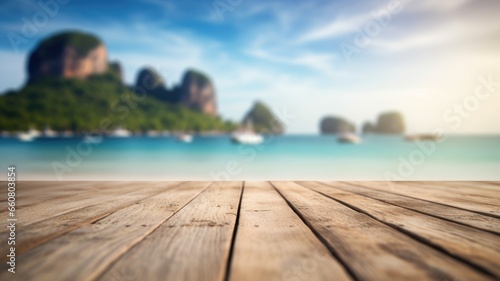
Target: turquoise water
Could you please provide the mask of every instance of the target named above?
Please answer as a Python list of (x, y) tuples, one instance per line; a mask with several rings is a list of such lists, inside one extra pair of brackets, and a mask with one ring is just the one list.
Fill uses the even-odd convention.
[[(293, 135), (289, 136), (268, 137), (265, 144), (254, 146), (247, 146), (232, 144), (227, 136), (195, 136), (193, 142), (188, 144), (179, 142), (172, 137), (158, 137), (104, 138), (101, 142), (87, 143), (81, 138), (36, 139), (32, 142), (22, 142), (14, 138), (0, 138), (1, 166), (16, 165), (19, 179), (34, 180), (211, 180), (374, 180), (396, 179), (405, 180), (500, 180), (500, 136), (452, 136), (440, 143), (426, 142), (424, 148), (419, 147), (417, 143), (405, 142), (401, 137), (389, 136), (365, 136), (360, 145), (338, 144), (334, 136)], [(6, 179), (6, 171), (2, 177)]]

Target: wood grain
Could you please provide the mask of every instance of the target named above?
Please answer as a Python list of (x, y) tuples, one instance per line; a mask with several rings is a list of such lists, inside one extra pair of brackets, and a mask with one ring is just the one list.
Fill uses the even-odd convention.
[(331, 254), (328, 250), (316, 237), (310, 229), (306, 226), (268, 182), (246, 182), (241, 205), (238, 228), (234, 247), (229, 280), (239, 281), (252, 280), (327, 280), (333, 278), (337, 280), (350, 280), (349, 276), (343, 267)]
[(341, 189), (385, 202), (391, 204), (432, 216), (455, 222), (477, 228), (498, 234), (500, 234), (500, 219), (453, 207), (428, 201), (382, 191), (372, 189), (364, 187), (358, 184), (365, 184), (360, 182), (325, 182), (325, 184), (331, 185)]
[[(96, 222), (77, 229), (27, 252), (19, 260), (20, 265), (17, 273), (12, 280), (94, 280), (99, 275), (124, 253), (151, 233), (160, 225), (202, 191), (208, 184), (200, 182), (191, 182), (166, 191), (143, 200), (126, 208), (120, 210)], [(0, 274), (0, 279), (7, 276), (6, 271)]]
[(437, 250), (427, 246), (388, 226), (379, 222), (364, 214), (356, 211), (325, 196), (292, 182), (275, 182), (274, 184), (279, 191), (294, 207), (307, 222), (325, 241), (350, 268), (357, 280), (492, 280), (485, 275)]
[[(499, 262), (500, 256), (500, 182), (246, 182), (20, 182), (17, 194), (18, 218), (16, 242), (17, 275), (7, 274), (6, 254), (0, 255), (0, 280), (121, 280), (125, 281), (158, 280), (222, 280), (226, 281), (265, 280), (456, 280), (500, 280)], [(0, 222), (0, 253), (7, 252), (5, 219)], [(6, 192), (0, 194), (0, 202), (6, 202)], [(1, 208), (0, 217), (5, 218), (7, 209)]]
[[(88, 206), (56, 216), (47, 218), (40, 217), (36, 222), (28, 225), (18, 224), (17, 229), (17, 245), (16, 249), (18, 255), (34, 247), (79, 227), (89, 224), (110, 214), (120, 209), (133, 204), (143, 199), (157, 194), (179, 184), (176, 182), (170, 182), (166, 183), (161, 182), (157, 183), (150, 183), (145, 186), (139, 184), (135, 186), (136, 190), (133, 192), (124, 192), (124, 194), (119, 193), (108, 198), (104, 201), (100, 201), (104, 198), (97, 198), (95, 202), (88, 203)], [(8, 247), (7, 243), (2, 243), (0, 246), (0, 252), (6, 252)], [(7, 231), (0, 234), (2, 242), (7, 236)], [(0, 262), (6, 261), (6, 256), (0, 256)]]
[(173, 280), (223, 280), (225, 276), (242, 188), (242, 182), (216, 182), (158, 228), (138, 245), (128, 252), (119, 260), (102, 276), (100, 280)]
[(429, 216), (377, 200), (342, 190), (330, 185), (330, 186), (319, 183), (306, 183), (305, 185), (313, 190), (317, 191), (370, 216), (401, 231), (408, 233), (426, 243), (442, 250), (479, 268), (500, 279), (500, 267), (497, 266), (500, 259), (500, 237), (496, 235), (470, 227)]
[(500, 219), (500, 205), (495, 204), (496, 200), (493, 202), (489, 199), (473, 197), (473, 192), (470, 197), (459, 192), (455, 192), (452, 188), (442, 189), (419, 187), (403, 182), (363, 182), (359, 184), (369, 188), (385, 191), (392, 193), (404, 195), (425, 200), (455, 207), (495, 217)]
[(453, 194), (460, 195), (461, 198), (466, 198), (475, 202), (492, 204), (493, 205), (500, 205), (500, 189), (493, 190), (489, 188), (486, 188), (486, 185), (479, 183), (474, 186), (467, 185), (467, 182), (463, 183), (457, 182), (447, 182), (444, 184), (441, 182), (431, 182), (425, 181), (417, 182), (411, 181), (413, 182), (404, 182), (407, 184), (412, 185), (419, 188), (432, 189), (438, 190), (442, 192), (448, 192), (453, 191)]
[[(107, 190), (118, 187), (123, 185), (123, 182), (105, 182), (97, 184), (94, 182), (71, 182), (67, 183), (63, 182), (56, 182), (51, 185), (45, 186), (39, 186), (35, 188), (31, 188), (34, 184), (30, 182), (23, 182), (17, 185), (16, 198), (18, 202), (17, 209), (21, 209), (25, 207), (35, 205), (50, 199), (59, 199), (65, 197), (71, 197), (80, 196), (83, 194), (96, 194), (103, 190)], [(5, 212), (5, 210), (1, 210), (1, 212)]]
[[(99, 188), (103, 183), (93, 183), (93, 191), (77, 193), (73, 196), (49, 199), (32, 206), (28, 206), (17, 210), (17, 215), (20, 226), (25, 226), (42, 220), (69, 212), (92, 205), (100, 204), (111, 201), (116, 195), (130, 193), (147, 186), (152, 183), (146, 183), (140, 184), (129, 182), (124, 182), (112, 189), (103, 188)], [(3, 215), (8, 211), (5, 208), (0, 214)], [(5, 229), (1, 229), (0, 233), (5, 232)], [(104, 183), (105, 186), (108, 183)]]

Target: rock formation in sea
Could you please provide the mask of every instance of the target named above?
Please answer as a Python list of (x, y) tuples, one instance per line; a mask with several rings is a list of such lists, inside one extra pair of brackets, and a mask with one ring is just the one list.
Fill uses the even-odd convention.
[(401, 113), (397, 112), (387, 112), (379, 115), (377, 122), (376, 128), (375, 132), (379, 134), (403, 134), (405, 131), (405, 124), (404, 119)]
[(242, 121), (242, 125), (245, 126), (250, 123), (253, 125), (254, 131), (260, 133), (265, 134), (276, 135), (283, 134), (285, 130), (285, 126), (273, 113), (268, 106), (261, 102), (257, 100), (254, 104), (251, 109), (247, 112)]
[(351, 133), (355, 133), (355, 125), (348, 121), (340, 117), (330, 116), (329, 116), (322, 119), (320, 124), (320, 128), (321, 134), (334, 134)]
[(57, 34), (46, 39), (41, 42), (30, 55), (28, 66), (29, 82), (33, 81), (46, 77), (83, 78), (85, 78), (91, 75), (104, 73), (108, 69), (107, 51), (105, 46), (100, 39), (90, 34), (74, 31), (70, 31)]

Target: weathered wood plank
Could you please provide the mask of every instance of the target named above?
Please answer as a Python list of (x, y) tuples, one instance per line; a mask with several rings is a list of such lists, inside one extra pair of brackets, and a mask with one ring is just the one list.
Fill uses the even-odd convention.
[[(40, 218), (37, 222), (27, 225), (17, 226), (17, 244), (16, 249), (18, 255), (30, 249), (61, 235), (84, 225), (89, 224), (106, 216), (120, 209), (138, 202), (143, 199), (157, 194), (179, 184), (175, 182), (161, 182), (155, 183), (153, 182), (143, 186), (139, 183), (135, 192), (127, 192), (115, 195), (103, 201), (96, 199), (96, 203), (88, 204), (90, 205), (53, 217), (45, 218)], [(8, 245), (5, 243), (0, 244), (0, 251), (6, 251)], [(0, 234), (0, 239), (5, 239), (8, 233), (4, 232)], [(4, 256), (0, 256), (0, 262), (2, 262), (7, 258)]]
[(100, 280), (190, 280), (223, 280), (227, 269), (228, 258), (239, 205), (242, 188), (242, 182), (217, 182), (212, 185), (186, 206), (174, 215), (140, 243), (122, 257), (102, 276)]
[(473, 186), (468, 186), (467, 184), (463, 184), (455, 182), (439, 182), (417, 181), (413, 181), (404, 183), (409, 184), (419, 188), (431, 189), (435, 189), (439, 190), (443, 192), (451, 192), (454, 194), (466, 199), (481, 203), (486, 203), (494, 205), (500, 205), (500, 190), (492, 190), (487, 188), (483, 188), (481, 184), (478, 183)]
[(500, 267), (497, 265), (500, 260), (500, 236), (483, 231), (474, 228), (432, 217), (374, 199), (353, 193), (345, 191), (334, 186), (317, 183), (304, 183), (304, 185), (314, 190), (330, 197), (397, 229), (402, 231), (450, 254), (500, 279)]
[(472, 198), (464, 196), (460, 193), (452, 192), (449, 189), (445, 190), (434, 188), (427, 188), (417, 187), (410, 184), (406, 184), (405, 182), (360, 182), (359, 184), (368, 188), (385, 191), (393, 193), (407, 196), (451, 206), (495, 217), (500, 218), (500, 205), (497, 205), (489, 200), (483, 200), (476, 198)]
[[(20, 200), (30, 198), (39, 195), (46, 194), (50, 194), (54, 191), (63, 189), (63, 187), (68, 186), (73, 187), (81, 185), (88, 185), (88, 181), (87, 183), (83, 182), (69, 182), (71, 183), (63, 182), (54, 182), (51, 184), (48, 182), (34, 182), (20, 181), (16, 181), (16, 198)], [(0, 202), (5, 202), (7, 199), (7, 194), (0, 194)], [(1, 181), (2, 187), (7, 185), (5, 181)]]
[[(126, 208), (120, 210), (92, 224), (79, 228), (27, 252), (18, 258), (18, 271), (12, 280), (93, 280), (97, 277), (116, 260), (127, 251), (142, 240), (181, 208), (204, 190), (207, 184), (200, 182), (190, 182), (143, 200)], [(4, 271), (0, 276), (2, 280), (10, 273)]]
[(437, 250), (419, 242), (396, 230), (362, 213), (356, 211), (325, 196), (292, 182), (273, 182), (279, 191), (294, 207), (307, 222), (325, 241), (350, 269), (358, 280), (492, 280), (489, 277)]
[(458, 185), (459, 186), (465, 186), (473, 188), (476, 192), (480, 193), (482, 189), (485, 189), (495, 191), (500, 191), (500, 186), (499, 184), (495, 182), (479, 181), (448, 181), (446, 182), (434, 182), (438, 184), (441, 183), (447, 186), (451, 185), (454, 186)]
[[(31, 182), (27, 184), (25, 183), (17, 186), (16, 197), (17, 204), (16, 205), (17, 209), (21, 209), (25, 207), (40, 203), (47, 200), (80, 195), (93, 193), (97, 192), (98, 193), (102, 190), (115, 188), (118, 186), (123, 185), (123, 182), (99, 182), (99, 185), (94, 182), (71, 182), (65, 185), (58, 182), (53, 186), (46, 186), (34, 189), (25, 189), (30, 186)], [(5, 210), (1, 210), (0, 213), (6, 212)], [(1, 200), (6, 201), (6, 198)]]
[[(130, 193), (151, 185), (151, 183), (141, 183), (125, 182), (111, 189), (105, 188), (101, 189), (97, 187), (104, 183), (99, 182), (95, 182), (94, 186), (92, 191), (77, 193), (75, 195), (61, 198), (55, 198), (44, 201), (34, 205), (18, 209), (17, 212), (18, 224), (23, 227), (39, 221), (89, 206), (103, 203), (113, 199), (117, 195)], [(1, 228), (0, 233), (6, 232), (7, 231)], [(1, 214), (8, 211), (5, 208)]]
[(343, 267), (331, 254), (328, 250), (294, 212), (268, 182), (246, 182), (241, 205), (239, 220), (235, 242), (233, 248), (233, 256), (230, 267), (230, 280), (238, 281), (257, 280), (350, 280), (349, 276)]
[(364, 187), (358, 184), (365, 184), (362, 182), (325, 182), (325, 184), (332, 185), (338, 188), (382, 201), (429, 215), (470, 226), (495, 233), (500, 234), (500, 219), (461, 209), (441, 204), (410, 197), (372, 189)]

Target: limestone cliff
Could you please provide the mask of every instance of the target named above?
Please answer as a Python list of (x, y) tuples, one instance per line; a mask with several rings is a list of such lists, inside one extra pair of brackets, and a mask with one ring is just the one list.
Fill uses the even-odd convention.
[(73, 31), (71, 32), (63, 32), (43, 40), (30, 55), (28, 66), (29, 82), (33, 81), (46, 77), (83, 78), (85, 78), (91, 75), (104, 73), (108, 69), (107, 50), (103, 43), (96, 37), (92, 35), (80, 32)]
[(208, 77), (202, 73), (194, 70), (188, 70), (184, 75), (180, 89), (180, 102), (185, 106), (196, 111), (213, 116), (217, 116), (216, 96), (214, 86)]
[(276, 135), (283, 134), (285, 130), (285, 127), (282, 123), (264, 103), (260, 102), (256, 102), (253, 106), (246, 114), (242, 121), (242, 125), (245, 126), (250, 123), (251, 123), (255, 132), (272, 135)]

